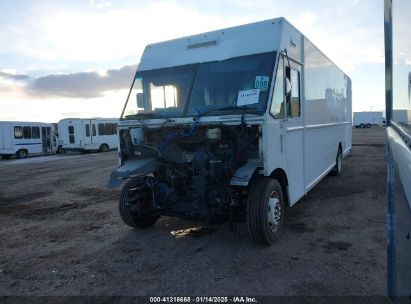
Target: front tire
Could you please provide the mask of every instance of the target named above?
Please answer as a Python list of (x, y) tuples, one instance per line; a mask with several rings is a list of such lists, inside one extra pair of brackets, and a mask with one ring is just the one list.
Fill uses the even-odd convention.
[(99, 149), (100, 152), (107, 152), (109, 149), (108, 145), (106, 144), (102, 144)]
[(20, 150), (18, 150), (16, 154), (17, 158), (22, 159), (26, 158), (28, 154), (28, 151), (24, 149)]
[(141, 188), (141, 179), (133, 178), (126, 183), (123, 188), (121, 192), (119, 204), (119, 209), (120, 215), (124, 223), (132, 227), (147, 228), (153, 225), (159, 219), (159, 215), (149, 212), (151, 199), (152, 199), (151, 190), (146, 188)]
[(277, 180), (268, 178), (262, 178), (255, 181), (250, 190), (247, 203), (247, 222), (250, 235), (254, 242), (261, 245), (272, 245), (278, 238), (281, 234), (283, 229), (284, 215), (284, 198), (281, 186)]

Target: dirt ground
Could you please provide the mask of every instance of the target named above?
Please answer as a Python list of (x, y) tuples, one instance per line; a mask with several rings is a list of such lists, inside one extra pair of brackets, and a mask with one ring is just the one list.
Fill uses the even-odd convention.
[(353, 129), (353, 151), (343, 162), (343, 171), (340, 177), (327, 176), (297, 204), (287, 211), (285, 233), (273, 247), (257, 247), (251, 241), (245, 229), (238, 236), (228, 230), (228, 225), (210, 226), (198, 231), (190, 228), (206, 227), (199, 223), (189, 222), (174, 218), (163, 217), (151, 229), (135, 230), (122, 223), (118, 213), (119, 190), (110, 190), (105, 187), (110, 173), (117, 165), (117, 152), (32, 157), (25, 160), (0, 160), (0, 296), (55, 296), (102, 295), (110, 296), (211, 295), (349, 296), (386, 295), (386, 209), (385, 128), (375, 127), (370, 129)]

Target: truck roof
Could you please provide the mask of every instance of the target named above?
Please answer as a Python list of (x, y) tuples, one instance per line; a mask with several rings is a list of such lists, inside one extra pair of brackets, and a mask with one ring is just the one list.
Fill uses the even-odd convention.
[[(282, 44), (292, 45), (297, 48), (288, 47), (288, 55), (292, 58), (298, 61), (302, 61), (300, 50), (302, 37), (315, 47), (315, 45), (284, 17), (280, 17), (271, 19), (217, 30), (169, 40), (150, 44), (146, 46), (137, 69), (137, 71), (143, 71), (213, 61), (219, 61), (237, 57), (268, 52), (279, 51)], [(345, 74), (343, 70), (336, 65), (331, 59), (320, 50), (315, 48), (325, 57), (336, 66), (339, 70)], [(287, 34), (286, 36), (289, 41), (282, 41), (285, 31)]]
[(280, 43), (281, 35), (281, 30), (284, 23), (290, 24), (284, 17), (272, 19), (223, 29), (189, 36), (147, 45), (145, 49), (138, 67), (138, 71), (148, 70), (197, 63), (221, 60), (248, 55), (268, 52), (278, 50)]

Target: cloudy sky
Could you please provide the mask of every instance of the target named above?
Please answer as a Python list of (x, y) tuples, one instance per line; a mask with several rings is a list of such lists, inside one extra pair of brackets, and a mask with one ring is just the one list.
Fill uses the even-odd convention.
[(252, 22), (284, 16), (301, 31), (351, 77), (353, 84), (353, 111), (384, 110), (384, 81), (383, 0), (317, 0), (313, 1), (299, 0), (190, 0), (137, 0), (74, 0), (70, 1), (34, 0), (9, 1), (5, 0), (0, 3), (0, 120), (22, 120), (55, 122), (65, 117), (119, 117), (137, 64), (146, 44)]

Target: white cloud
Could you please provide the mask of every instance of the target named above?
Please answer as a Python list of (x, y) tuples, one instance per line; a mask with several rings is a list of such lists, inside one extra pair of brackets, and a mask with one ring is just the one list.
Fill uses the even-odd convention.
[[(0, 34), (0, 41), (3, 53), (27, 56), (43, 60), (58, 62), (82, 61), (81, 62), (111, 61), (135, 56), (137, 62), (145, 46), (149, 43), (220, 28), (241, 23), (241, 18), (222, 18), (208, 15), (172, 2), (154, 2), (140, 9), (128, 10), (113, 9), (97, 11), (89, 11), (71, 10), (52, 7), (35, 7), (27, 13), (27, 17), (3, 28)], [(98, 5), (105, 2), (100, 1)], [(8, 44), (7, 41), (14, 41)]]
[(0, 121), (9, 120), (36, 121), (51, 122), (55, 122), (68, 116), (85, 117), (119, 117), (126, 98), (128, 90), (122, 90), (114, 92), (104, 92), (102, 96), (98, 98), (93, 98), (85, 100), (74, 98), (44, 98), (32, 96), (29, 98), (24, 90), (14, 88), (14, 90), (3, 91), (0, 84), (0, 98), (1, 102)]
[(111, 7), (111, 2), (106, 0), (91, 0), (91, 2), (96, 8), (101, 9), (107, 8)]

